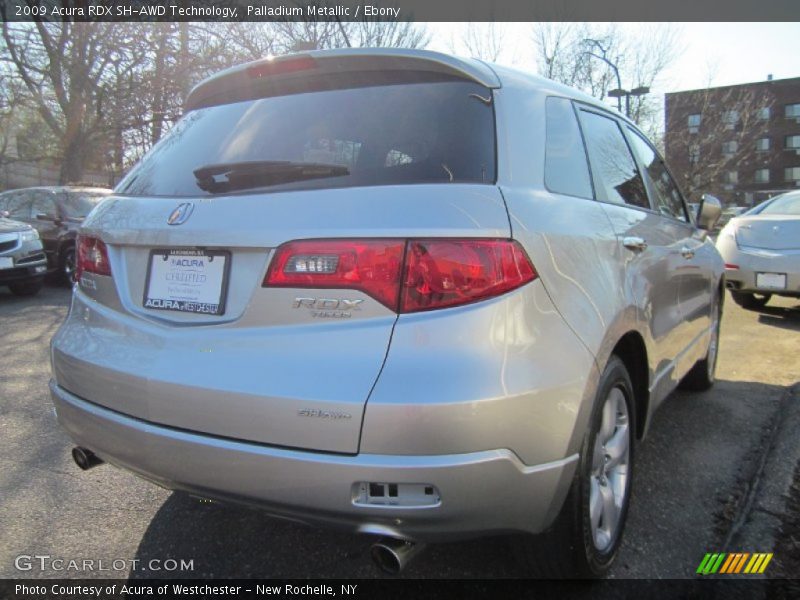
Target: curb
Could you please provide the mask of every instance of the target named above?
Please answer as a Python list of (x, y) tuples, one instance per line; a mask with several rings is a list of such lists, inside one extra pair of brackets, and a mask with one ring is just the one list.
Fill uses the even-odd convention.
[(781, 535), (789, 533), (789, 528), (783, 526), (791, 519), (797, 519), (799, 515), (794, 515), (790, 505), (796, 473), (800, 474), (800, 416), (800, 382), (787, 388), (780, 401), (768, 442), (758, 468), (751, 481), (750, 490), (739, 514), (731, 527), (723, 545), (723, 550), (753, 552), (775, 552), (772, 567), (762, 577), (785, 577), (791, 573), (797, 577), (796, 565), (790, 566), (791, 556), (781, 556)]

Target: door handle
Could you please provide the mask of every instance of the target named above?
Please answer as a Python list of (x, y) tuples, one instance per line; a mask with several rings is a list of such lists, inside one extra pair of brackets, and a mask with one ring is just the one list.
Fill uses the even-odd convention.
[(680, 251), (682, 256), (686, 259), (688, 260), (692, 259), (695, 255), (695, 251), (687, 246), (683, 246)]
[(642, 238), (633, 236), (634, 237), (627, 237), (623, 238), (623, 245), (627, 248), (634, 251), (642, 251), (646, 249), (648, 245), (646, 241)]

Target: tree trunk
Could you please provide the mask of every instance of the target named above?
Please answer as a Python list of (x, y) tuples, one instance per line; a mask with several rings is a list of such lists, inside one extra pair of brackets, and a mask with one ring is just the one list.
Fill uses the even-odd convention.
[(82, 182), (84, 171), (84, 160), (86, 152), (83, 141), (82, 136), (78, 135), (72, 138), (64, 147), (59, 177), (59, 185)]

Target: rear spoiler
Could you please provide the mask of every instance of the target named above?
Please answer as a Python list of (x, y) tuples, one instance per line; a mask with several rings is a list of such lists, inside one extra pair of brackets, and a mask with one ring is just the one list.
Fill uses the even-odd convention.
[(193, 88), (186, 99), (185, 108), (186, 112), (203, 107), (261, 97), (294, 93), (316, 89), (332, 89), (346, 85), (365, 85), (381, 82), (421, 81), (443, 79), (460, 79), (474, 82), (489, 88), (500, 88), (501, 84), (495, 72), (485, 63), (471, 59), (464, 59), (429, 51), (406, 49), (348, 49), (316, 51), (262, 59), (230, 68), (208, 78)]

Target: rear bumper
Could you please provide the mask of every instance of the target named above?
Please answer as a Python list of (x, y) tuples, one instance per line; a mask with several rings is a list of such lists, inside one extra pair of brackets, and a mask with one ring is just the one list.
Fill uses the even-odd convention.
[[(774, 251), (751, 249), (729, 248), (724, 256), (726, 264), (739, 266), (735, 269), (726, 268), (726, 281), (731, 289), (744, 292), (757, 292), (792, 295), (800, 295), (800, 251)], [(786, 289), (760, 288), (757, 283), (757, 273), (774, 273), (786, 275)]]
[[(733, 291), (771, 293), (792, 296), (800, 296), (800, 250), (770, 250), (738, 246), (735, 236), (726, 226), (717, 239), (716, 246), (726, 265), (725, 274), (727, 287)], [(786, 288), (782, 290), (759, 288), (757, 281), (757, 273), (786, 274)]]
[[(463, 454), (410, 456), (366, 454), (351, 456), (292, 450), (187, 432), (129, 417), (80, 399), (51, 381), (50, 386), (59, 421), (76, 444), (90, 449), (102, 459), (167, 488), (183, 490), (204, 496), (259, 506), (275, 516), (366, 533), (404, 537), (421, 541), (439, 541), (506, 532), (540, 532), (551, 523), (564, 501), (577, 465), (577, 455), (540, 465), (526, 466), (515, 453), (503, 448)], [(413, 483), (436, 486), (441, 499), (436, 505), (411, 507), (359, 505), (356, 492), (359, 482)]]

